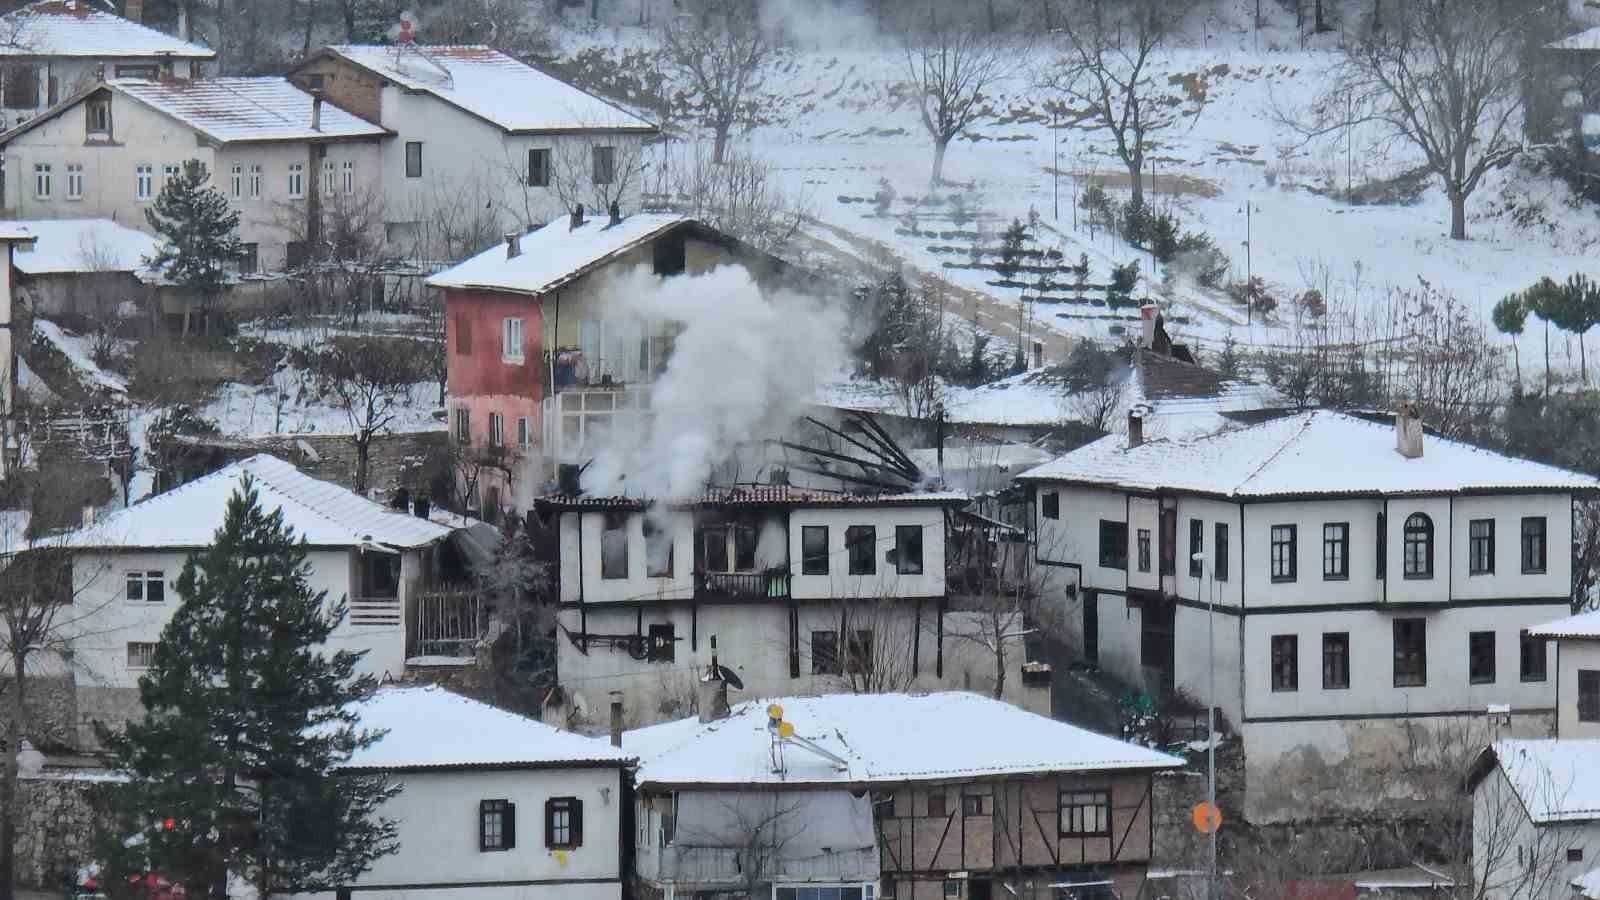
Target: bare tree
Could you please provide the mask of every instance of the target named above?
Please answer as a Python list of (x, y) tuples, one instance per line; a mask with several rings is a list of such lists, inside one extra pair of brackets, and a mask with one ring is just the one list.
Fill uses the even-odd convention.
[(978, 23), (951, 14), (941, 18), (935, 9), (930, 8), (927, 19), (908, 33), (904, 50), (909, 78), (917, 95), (922, 123), (935, 144), (931, 178), (934, 185), (942, 182), (946, 152), (951, 141), (983, 113), (986, 89), (1009, 72), (1011, 63), (1022, 51), (1013, 45), (1012, 39), (992, 27), (985, 31)]
[(766, 164), (757, 158), (741, 154), (730, 154), (719, 164), (696, 142), (687, 156), (674, 165), (660, 167), (653, 192), (671, 211), (692, 217), (768, 253), (780, 254), (789, 248), (807, 214), (804, 196), (793, 197), (783, 192)]
[(642, 183), (645, 164), (644, 144), (635, 137), (599, 133), (564, 139), (558, 142), (551, 155), (550, 185), (562, 207), (570, 213), (582, 204), (590, 215), (604, 215), (613, 202), (620, 206), (624, 199), (638, 191)]
[(1393, 6), (1383, 25), (1350, 42), (1325, 94), (1316, 100), (1310, 120), (1298, 126), (1308, 138), (1373, 122), (1385, 129), (1391, 139), (1409, 144), (1421, 154), (1427, 170), (1438, 178), (1451, 204), (1451, 238), (1467, 239), (1465, 203), (1488, 172), (1511, 162), (1522, 149), (1518, 128), (1523, 99), (1518, 80), (1522, 30), (1531, 11), (1517, 11), (1496, 0), (1419, 0)]
[(1594, 592), (1600, 581), (1600, 502), (1586, 499), (1574, 500), (1573, 519), (1572, 603), (1575, 613), (1592, 608), (1594, 603)]
[[(738, 896), (757, 897), (765, 884), (781, 871), (787, 848), (805, 829), (805, 819), (800, 815), (802, 800), (781, 790), (722, 794), (706, 805), (715, 809), (716, 815), (701, 821), (680, 821), (671, 844), (680, 851), (692, 853), (697, 850), (734, 851), (734, 865), (743, 890)], [(687, 795), (679, 793), (679, 803)]]
[(410, 398), (410, 388), (420, 380), (418, 353), (412, 341), (370, 337), (337, 339), (330, 353), (332, 358), (323, 379), (337, 406), (346, 414), (356, 451), (355, 491), (363, 494), (368, 489), (370, 450), (373, 437), (390, 425)]
[(831, 608), (830, 615), (837, 623), (837, 643), (830, 654), (813, 644), (813, 670), (839, 676), (846, 691), (859, 694), (904, 692), (911, 689), (917, 677), (912, 665), (916, 623), (909, 605), (891, 596), (881, 596), (854, 600), (840, 599)]
[(1059, 109), (1087, 110), (1087, 119), (1112, 137), (1117, 155), (1128, 171), (1133, 202), (1143, 204), (1142, 172), (1153, 134), (1173, 126), (1187, 116), (1198, 117), (1205, 100), (1193, 100), (1179, 88), (1159, 81), (1149, 71), (1153, 54), (1164, 45), (1176, 13), (1170, 5), (1154, 0), (1130, 0), (1124, 19), (1106, 11), (1102, 0), (1079, 0), (1073, 20), (1076, 26), (1067, 30), (1063, 56), (1045, 77), (1043, 86), (1057, 95), (1055, 104)]
[(683, 14), (666, 30), (665, 45), (667, 57), (676, 75), (697, 95), (700, 110), (714, 132), (713, 163), (723, 163), (731, 131), (738, 123), (751, 121), (757, 109), (756, 98), (774, 50), (764, 33), (753, 5), (745, 0), (695, 0), (692, 11)]

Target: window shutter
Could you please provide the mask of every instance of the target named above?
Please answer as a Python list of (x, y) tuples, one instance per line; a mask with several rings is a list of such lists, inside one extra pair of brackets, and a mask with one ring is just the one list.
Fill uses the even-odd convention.
[(502, 826), (502, 841), (503, 849), (514, 849), (516, 845), (516, 808), (515, 803), (507, 801), (504, 805), (504, 810)]
[(582, 832), (582, 800), (570, 800), (570, 846), (577, 847), (583, 843)]
[(486, 827), (489, 805), (489, 801), (485, 800), (480, 801), (478, 818), (479, 834), (479, 841), (480, 853), (489, 850)]
[(544, 805), (544, 843), (547, 848), (552, 848), (555, 846), (554, 841), (554, 819), (555, 801), (547, 799)]

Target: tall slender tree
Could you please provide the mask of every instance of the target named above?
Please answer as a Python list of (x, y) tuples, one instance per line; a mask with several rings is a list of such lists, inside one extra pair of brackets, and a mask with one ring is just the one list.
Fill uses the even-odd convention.
[(1520, 358), (1517, 339), (1523, 332), (1529, 311), (1520, 295), (1512, 294), (1501, 299), (1492, 310), (1492, 320), (1497, 330), (1511, 338), (1513, 347), (1517, 386), (1521, 386), (1522, 380), (1520, 368)]
[(158, 871), (186, 886), (191, 896), (225, 897), (229, 877), (245, 879), (264, 897), (348, 883), (376, 859), (397, 849), (395, 824), (377, 815), (380, 805), (398, 791), (379, 776), (339, 775), (338, 766), (383, 735), (361, 730), (351, 704), (376, 688), (374, 678), (354, 674), (363, 652), (327, 652), (326, 641), (345, 615), (346, 604), (310, 587), (305, 545), (284, 522), (282, 510), (264, 511), (255, 483), (246, 479), (228, 502), (226, 517), (211, 546), (189, 557), (175, 586), (183, 602), (169, 623), (138, 686), (145, 717), (103, 737), (116, 770), (129, 781), (109, 795), (98, 846), (112, 884), (145, 871)]

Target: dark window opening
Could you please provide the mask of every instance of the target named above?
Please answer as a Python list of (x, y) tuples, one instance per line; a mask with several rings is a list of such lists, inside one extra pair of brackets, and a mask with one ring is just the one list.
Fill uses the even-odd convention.
[(1540, 574), (1546, 572), (1547, 554), (1547, 523), (1545, 517), (1524, 517), (1521, 521), (1521, 571), (1526, 574)]
[(1201, 578), (1203, 571), (1203, 560), (1196, 557), (1204, 552), (1204, 522), (1199, 519), (1190, 519), (1189, 575), (1193, 578)]
[(1323, 531), (1323, 576), (1325, 580), (1340, 580), (1347, 579), (1349, 574), (1348, 564), (1349, 556), (1349, 523), (1325, 523)]
[(1214, 580), (1221, 581), (1227, 581), (1229, 577), (1229, 532), (1227, 523), (1217, 523), (1215, 527), (1213, 575)]
[(922, 527), (917, 525), (896, 526), (896, 547), (895, 554), (897, 574), (921, 574), (923, 570), (923, 554)]
[(675, 626), (670, 624), (653, 624), (648, 627), (647, 638), (647, 661), (671, 662), (675, 660)]
[(1058, 492), (1054, 491), (1041, 493), (1041, 514), (1044, 518), (1053, 519), (1060, 519), (1060, 497)]
[(1325, 633), (1323, 637), (1323, 690), (1349, 689), (1349, 678), (1349, 636), (1347, 632)]
[(847, 632), (845, 668), (849, 674), (871, 674), (874, 668), (873, 641), (873, 633), (869, 628)]
[(0, 72), (3, 82), (3, 105), (9, 109), (35, 109), (39, 104), (39, 70), (31, 65), (19, 64), (5, 66)]
[(1127, 563), (1127, 523), (1105, 520), (1099, 520), (1099, 564), (1104, 568), (1126, 569)]
[(927, 815), (931, 817), (947, 817), (946, 798), (942, 791), (937, 790), (927, 795)]
[(838, 651), (838, 632), (830, 630), (811, 631), (811, 672), (815, 675), (840, 675), (843, 671)]
[(1434, 576), (1434, 556), (1433, 543), (1434, 531), (1431, 519), (1422, 513), (1414, 513), (1406, 519), (1403, 530), (1403, 574), (1406, 579), (1426, 579)]
[(1546, 643), (1544, 639), (1532, 637), (1525, 632), (1520, 635), (1519, 645), (1519, 667), (1521, 680), (1527, 682), (1544, 682), (1547, 677), (1547, 656)]
[(547, 800), (545, 804), (545, 846), (551, 849), (574, 849), (582, 845), (582, 804), (579, 799), (572, 797), (559, 797)]
[(674, 573), (674, 543), (672, 533), (660, 527), (647, 516), (643, 522), (643, 534), (645, 545), (647, 577), (671, 577)]
[(802, 526), (802, 575), (829, 575), (829, 530), (827, 526)]
[(391, 599), (398, 597), (398, 592), (401, 569), (401, 558), (399, 554), (370, 551), (359, 554), (359, 582), (362, 597)]
[(550, 167), (551, 161), (550, 150), (546, 148), (535, 148), (528, 151), (527, 185), (531, 187), (547, 187), (550, 183)]
[(1380, 580), (1384, 580), (1386, 576), (1387, 560), (1387, 523), (1385, 514), (1378, 513), (1376, 523), (1375, 553), (1376, 567), (1376, 577)]
[(1473, 575), (1484, 574), (1492, 574), (1495, 570), (1495, 521), (1491, 519), (1476, 519), (1469, 522), (1469, 573)]
[(422, 142), (405, 142), (405, 177), (410, 178), (422, 178), (423, 154), (422, 156), (423, 146)]
[(595, 185), (610, 185), (616, 178), (616, 148), (612, 146), (597, 146), (592, 149), (592, 180)]
[(989, 798), (983, 795), (962, 795), (962, 816), (986, 816), (986, 806)]
[(670, 276), (682, 274), (686, 269), (686, 241), (682, 232), (673, 232), (659, 238), (652, 244), (653, 269), (655, 275)]
[(875, 559), (876, 535), (874, 526), (849, 526), (846, 530), (846, 546), (848, 558), (848, 575), (872, 575), (876, 572)]
[(1273, 525), (1270, 531), (1270, 549), (1271, 579), (1275, 582), (1291, 582), (1297, 579), (1297, 525)]
[(515, 847), (515, 804), (506, 799), (480, 800), (479, 817), (479, 842), (480, 852), (511, 850)]
[(1578, 719), (1582, 722), (1600, 722), (1600, 670), (1578, 670)]
[(1469, 682), (1473, 684), (1482, 684), (1493, 683), (1496, 678), (1495, 643), (1495, 633), (1491, 631), (1476, 631), (1469, 633)]
[(1406, 687), (1425, 686), (1427, 669), (1426, 658), (1426, 621), (1419, 618), (1394, 619), (1393, 626), (1394, 654), (1394, 672), (1393, 683), (1395, 687)]
[(1060, 791), (1058, 800), (1059, 820), (1059, 836), (1109, 836), (1111, 832), (1111, 791)]
[(1274, 635), (1271, 640), (1272, 690), (1276, 692), (1290, 692), (1298, 690), (1298, 639), (1296, 635)]
[(1152, 564), (1151, 553), (1152, 534), (1150, 529), (1138, 529), (1136, 542), (1137, 564), (1138, 571), (1142, 573), (1150, 573)]
[(620, 513), (607, 513), (604, 517), (604, 521), (601, 539), (601, 579), (627, 579), (629, 565), (628, 556), (628, 533), (627, 528), (628, 516)]

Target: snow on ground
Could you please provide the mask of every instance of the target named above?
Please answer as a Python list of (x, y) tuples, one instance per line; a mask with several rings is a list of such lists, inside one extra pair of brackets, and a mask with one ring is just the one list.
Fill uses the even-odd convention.
[[(277, 406), (277, 393), (273, 387), (226, 383), (219, 390), (217, 396), (198, 409), (200, 415), (216, 421), (222, 433), (232, 437), (255, 437), (291, 433), (346, 434), (355, 430), (344, 410), (328, 403), (314, 400), (302, 403), (291, 397), (286, 401), (280, 416)], [(411, 386), (409, 395), (396, 409), (396, 416), (381, 432), (400, 433), (440, 430), (445, 427), (441, 419), (435, 417), (440, 388), (438, 382), (422, 382)]]
[(42, 318), (35, 318), (34, 330), (44, 337), (60, 351), (78, 371), (80, 378), (90, 385), (102, 387), (116, 393), (125, 393), (127, 388), (126, 379), (115, 373), (105, 371), (93, 361), (90, 348), (91, 338), (87, 336), (69, 335), (55, 323)]

